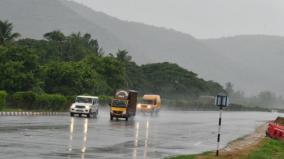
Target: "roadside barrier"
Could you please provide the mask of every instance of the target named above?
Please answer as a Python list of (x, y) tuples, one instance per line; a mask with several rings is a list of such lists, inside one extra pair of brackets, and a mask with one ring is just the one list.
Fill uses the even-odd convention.
[(67, 112), (0, 112), (0, 116), (67, 116), (70, 114)]

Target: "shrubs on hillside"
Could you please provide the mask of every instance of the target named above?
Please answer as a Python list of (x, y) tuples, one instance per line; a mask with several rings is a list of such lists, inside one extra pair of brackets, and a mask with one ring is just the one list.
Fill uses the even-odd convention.
[(4, 110), (3, 109), (6, 105), (6, 98), (7, 94), (6, 91), (0, 91), (0, 110)]

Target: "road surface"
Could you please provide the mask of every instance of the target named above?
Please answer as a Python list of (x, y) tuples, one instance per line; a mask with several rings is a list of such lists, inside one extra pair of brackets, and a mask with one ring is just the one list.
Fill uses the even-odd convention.
[[(134, 119), (127, 122), (123, 121), (109, 121), (108, 111), (101, 111), (97, 119), (92, 119), (63, 116), (57, 116), (31, 117), (27, 116), (17, 117), (0, 117), (0, 158), (7, 159), (7, 158), (36, 159), (40, 158), (69, 159), (77, 158), (86, 159), (91, 158), (114, 159), (151, 159), (162, 158), (173, 155), (182, 154), (191, 154), (216, 149), (216, 144), (218, 117), (218, 112), (167, 111), (161, 111), (158, 117), (138, 115)], [(223, 119), (221, 141), (222, 148), (229, 142), (244, 135), (251, 133), (260, 125), (266, 121), (274, 119), (279, 114), (258, 112), (223, 112)]]

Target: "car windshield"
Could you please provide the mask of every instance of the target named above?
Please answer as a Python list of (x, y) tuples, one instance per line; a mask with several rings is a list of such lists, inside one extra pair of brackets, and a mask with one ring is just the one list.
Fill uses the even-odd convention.
[(112, 106), (117, 107), (127, 107), (127, 100), (113, 100), (112, 102)]
[(92, 98), (81, 97), (77, 97), (76, 100), (77, 103), (92, 103)]
[(143, 104), (154, 104), (154, 100), (143, 100)]

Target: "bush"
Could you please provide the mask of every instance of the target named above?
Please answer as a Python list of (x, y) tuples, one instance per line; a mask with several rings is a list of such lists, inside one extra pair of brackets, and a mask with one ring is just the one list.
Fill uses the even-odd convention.
[(100, 105), (108, 105), (110, 102), (112, 98), (111, 96), (99, 96), (99, 101)]
[(0, 91), (0, 111), (3, 110), (3, 109), (6, 105), (6, 99), (7, 95), (6, 91)]
[(37, 94), (33, 92), (30, 91), (26, 92), (17, 92), (10, 96), (9, 95), (8, 102), (11, 107), (26, 110), (33, 110), (46, 111), (44, 110), (57, 111), (66, 110), (66, 106), (67, 100), (63, 95), (55, 94)]
[(43, 94), (41, 95), (37, 95), (36, 98), (34, 105), (36, 109), (44, 110), (48, 110), (55, 111), (65, 110), (66, 108), (67, 99), (63, 95), (55, 94)]
[(33, 106), (36, 99), (36, 94), (30, 91), (26, 91), (28, 92), (17, 92), (12, 95), (9, 99), (9, 101), (10, 105), (11, 105), (16, 108), (20, 108), (26, 110), (30, 110), (34, 108)]

